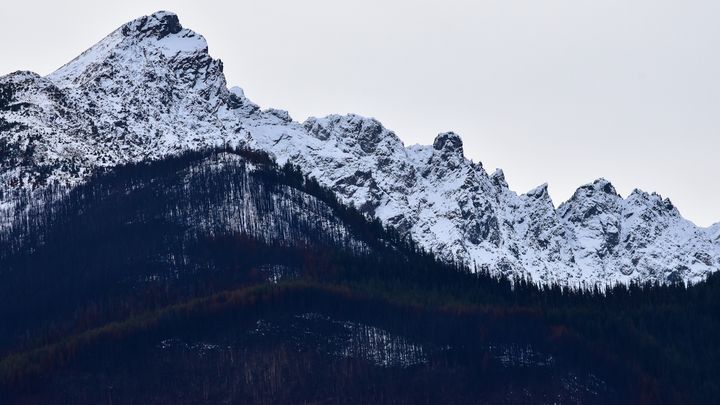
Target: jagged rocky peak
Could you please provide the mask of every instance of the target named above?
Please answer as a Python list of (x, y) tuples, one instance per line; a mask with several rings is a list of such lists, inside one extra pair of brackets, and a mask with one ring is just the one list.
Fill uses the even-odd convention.
[(585, 267), (604, 267), (606, 258), (617, 251), (617, 246), (620, 242), (620, 235), (624, 227), (624, 221), (623, 214), (625, 205), (623, 200), (609, 181), (601, 178), (591, 183), (579, 187), (570, 200), (560, 205), (557, 212), (567, 226), (573, 233), (577, 239), (576, 250), (576, 256), (586, 263)]
[(176, 73), (180, 80), (193, 82), (213, 80), (221, 80), (224, 88), (224, 78), (221, 74), (222, 70), (222, 62), (211, 58), (208, 53), (208, 45), (203, 36), (181, 26), (178, 18), (175, 14), (165, 11), (161, 11), (137, 19), (123, 25), (79, 56), (47, 77), (61, 87), (81, 86), (88, 84), (106, 84), (119, 78), (126, 79), (128, 74), (136, 75), (132, 80), (142, 82), (143, 76), (162, 75), (162, 66), (165, 65)]
[(669, 198), (664, 198), (660, 195), (656, 193), (648, 193), (637, 188), (626, 198), (626, 203), (629, 208), (642, 209), (651, 209), (664, 215), (679, 216), (681, 215)]
[(618, 193), (612, 184), (607, 180), (603, 178), (599, 178), (593, 182), (579, 187), (575, 194), (580, 195), (590, 196), (599, 193), (603, 193), (615, 197), (619, 197)]
[(580, 186), (569, 200), (561, 204), (558, 209), (560, 215), (566, 218), (572, 215), (575, 223), (604, 212), (614, 211), (618, 211), (623, 199), (617, 192), (613, 185), (607, 180), (602, 177), (590, 183)]
[(121, 28), (121, 32), (126, 36), (136, 35), (144, 37), (153, 36), (161, 39), (171, 34), (177, 34), (183, 29), (176, 14), (168, 11), (159, 11), (148, 16), (141, 17), (125, 25)]
[(505, 177), (504, 171), (501, 169), (497, 168), (490, 176), (490, 178), (492, 182), (497, 188), (502, 189), (508, 189), (508, 184)]
[[(244, 90), (241, 87), (235, 86), (228, 89), (227, 104), (228, 108), (232, 110), (238, 110), (246, 116), (250, 116), (254, 114), (260, 110), (260, 107), (254, 103), (245, 96)], [(289, 119), (289, 113), (288, 116)]]
[(551, 200), (548, 190), (548, 183), (543, 183), (543, 184), (531, 190), (524, 194), (526, 197), (535, 199), (540, 200), (540, 199), (545, 200)]
[(463, 143), (461, 137), (457, 134), (455, 132), (449, 131), (437, 135), (433, 143), (433, 148), (438, 151), (451, 153), (462, 156), (464, 155), (463, 147)]
[(398, 147), (402, 147), (402, 141), (396, 136), (394, 132), (387, 129), (376, 119), (355, 114), (339, 115), (334, 114), (322, 118), (310, 117), (303, 123), (303, 127), (312, 135), (321, 140), (335, 139), (351, 146), (359, 145), (362, 151), (366, 153), (374, 153), (380, 143), (387, 143), (388, 146)]
[(289, 123), (293, 121), (288, 111), (286, 110), (273, 108), (269, 108), (264, 111), (264, 113), (272, 116), (279, 119), (281, 121), (287, 123)]
[(482, 177), (488, 177), (481, 164), (473, 165), (464, 157), (463, 144), (461, 137), (453, 131), (438, 134), (433, 143), (433, 153), (430, 162), (430, 166), (429, 170), (435, 172), (436, 176), (441, 177), (447, 176), (449, 171), (455, 171), (459, 169), (463, 171), (467, 169), (478, 174)]

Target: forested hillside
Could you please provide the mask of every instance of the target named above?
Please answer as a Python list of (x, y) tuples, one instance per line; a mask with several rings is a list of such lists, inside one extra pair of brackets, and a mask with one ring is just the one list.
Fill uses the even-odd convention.
[(386, 403), (484, 403), (704, 403), (720, 398), (720, 277), (713, 276), (699, 285), (636, 285), (578, 290), (495, 277), (459, 263), (439, 261), (399, 233), (338, 202), (333, 194), (289, 164), (278, 168), (266, 154), (246, 150), (220, 149), (188, 153), (161, 161), (132, 164), (94, 175), (88, 182), (66, 193), (58, 187), (31, 201), (12, 219), (17, 226), (2, 236), (0, 251), (0, 390), (9, 403), (219, 403), (361, 402)]

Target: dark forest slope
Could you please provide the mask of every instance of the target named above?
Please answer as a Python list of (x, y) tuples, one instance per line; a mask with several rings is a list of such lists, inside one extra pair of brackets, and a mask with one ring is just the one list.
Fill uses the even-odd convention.
[(16, 219), (22, 225), (3, 237), (0, 252), (0, 339), (0, 393), (18, 403), (169, 403), (294, 403), (313, 402), (342, 403), (624, 403), (699, 403), (719, 396), (720, 278), (689, 288), (681, 285), (617, 287), (606, 292), (576, 292), (469, 273), (461, 264), (441, 263), (389, 229), (338, 203), (332, 194), (291, 166), (277, 168), (265, 155), (241, 150), (217, 150), (192, 153), (163, 161), (127, 166), (94, 177), (68, 194), (50, 193), (43, 200), (28, 202), (26, 214)]

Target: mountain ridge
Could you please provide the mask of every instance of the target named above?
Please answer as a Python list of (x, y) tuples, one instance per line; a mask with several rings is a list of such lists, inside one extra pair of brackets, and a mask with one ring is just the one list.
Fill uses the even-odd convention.
[[(260, 109), (238, 87), (226, 88), (222, 62), (209, 56), (207, 43), (202, 36), (182, 27), (175, 13), (160, 12), (130, 21), (46, 78), (30, 72), (16, 72), (0, 78), (0, 179), (2, 183), (0, 210), (18, 210), (16, 195), (51, 183), (74, 187), (96, 169), (172, 155), (188, 150), (226, 145), (255, 148), (270, 153), (281, 164), (291, 162), (335, 192), (341, 200), (413, 237), (420, 245), (444, 258), (504, 274), (526, 276), (537, 282), (582, 285), (625, 283), (632, 281), (697, 282), (720, 267), (720, 228), (701, 229), (683, 218), (668, 199), (638, 190), (623, 199), (604, 178), (578, 188), (572, 198), (555, 208), (544, 184), (522, 195), (511, 191), (500, 169), (489, 175), (481, 164), (465, 159), (461, 137), (452, 131), (439, 134), (431, 145), (405, 146), (401, 139), (377, 120), (353, 114), (311, 118), (302, 123), (293, 121), (286, 110)], [(13, 225), (0, 221), (0, 228)]]

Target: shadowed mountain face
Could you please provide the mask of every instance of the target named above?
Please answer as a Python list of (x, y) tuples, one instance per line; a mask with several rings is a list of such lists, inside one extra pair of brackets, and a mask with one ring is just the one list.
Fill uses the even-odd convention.
[[(54, 184), (73, 186), (81, 183), (99, 168), (154, 159), (207, 147), (236, 145), (267, 151), (281, 163), (290, 161), (334, 191), (340, 200), (352, 205), (413, 237), (420, 245), (446, 259), (460, 260), (474, 267), (504, 274), (529, 276), (535, 281), (587, 285), (637, 281), (700, 281), (720, 266), (720, 244), (712, 234), (683, 219), (667, 198), (638, 191), (622, 199), (608, 182), (602, 179), (579, 188), (574, 197), (555, 210), (544, 185), (520, 196), (510, 190), (500, 170), (489, 176), (480, 164), (473, 164), (464, 157), (461, 137), (451, 132), (438, 135), (433, 145), (405, 147), (396, 135), (374, 119), (354, 115), (311, 118), (303, 123), (294, 122), (285, 111), (272, 109), (262, 111), (237, 88), (227, 89), (220, 61), (210, 57), (204, 37), (182, 27), (174, 13), (160, 12), (128, 22), (71, 62), (45, 78), (29, 72), (15, 72), (0, 79), (0, 215), (7, 216), (18, 207), (16, 194)], [(2, 219), (1, 228), (12, 226), (8, 219)]]

